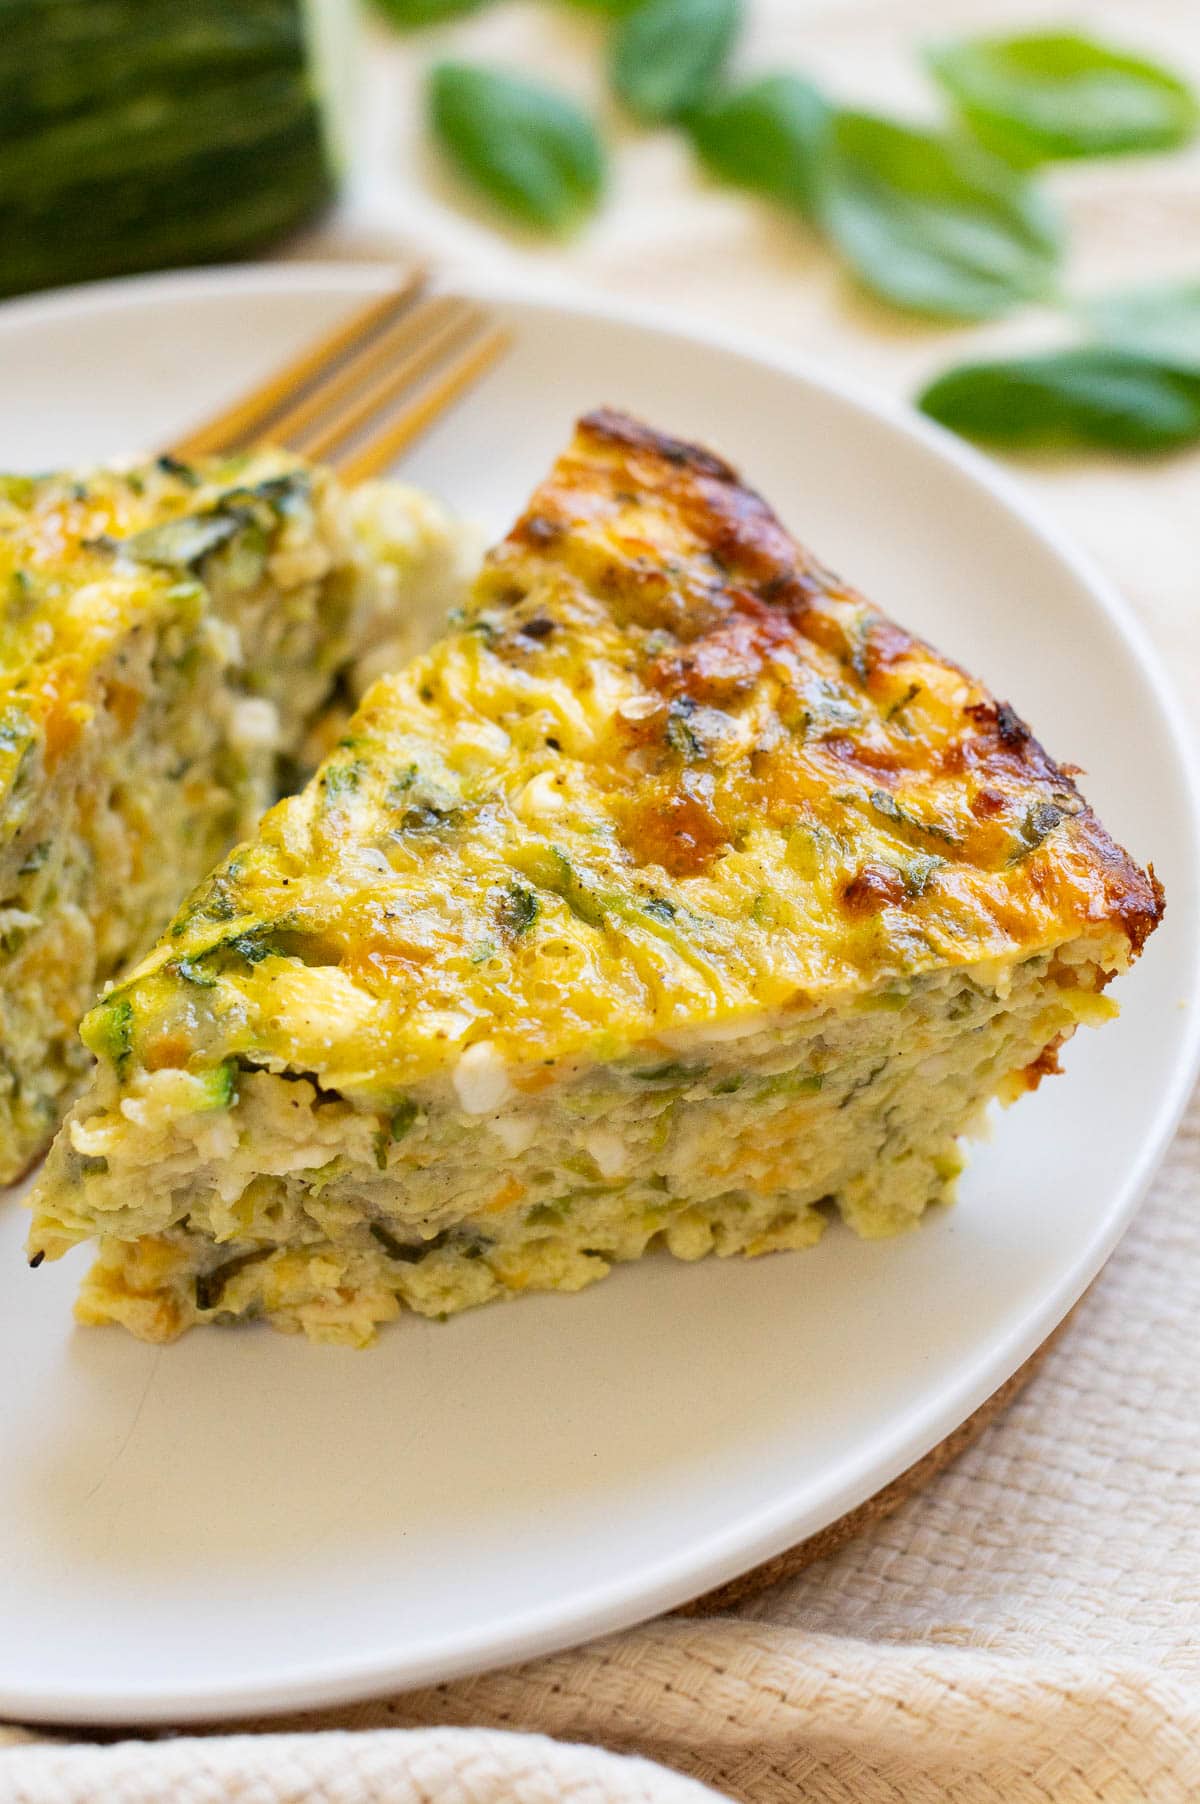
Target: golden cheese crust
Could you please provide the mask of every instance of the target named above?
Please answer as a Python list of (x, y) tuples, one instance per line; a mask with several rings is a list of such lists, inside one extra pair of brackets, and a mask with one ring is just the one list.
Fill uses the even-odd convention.
[[(504, 600), (503, 572), (520, 572), (524, 557), (554, 555), (605, 598), (617, 622), (669, 635), (662, 649), (644, 660), (639, 675), (663, 708), (641, 714), (629, 764), (639, 792), (627, 830), (634, 856), (684, 873), (710, 867), (749, 815), (787, 822), (824, 801), (827, 816), (843, 810), (851, 783), (867, 791), (873, 808), (914, 847), (937, 853), (964, 875), (1008, 923), (1034, 900), (1083, 921), (1118, 919), (1136, 951), (1162, 915), (1162, 889), (1110, 839), (1075, 787), (1076, 770), (1057, 766), (1017, 715), (821, 566), (723, 460), (608, 409), (582, 419), (577, 437), (491, 564)], [(745, 715), (760, 708), (762, 730), (749, 758), (731, 763), (678, 754), (677, 722), (709, 707)], [(841, 893), (848, 922), (892, 904), (921, 915), (921, 898), (907, 893), (889, 859), (866, 856)], [(704, 762), (716, 762), (711, 798), (687, 773)], [(642, 786), (652, 763), (652, 789)]]
[[(609, 412), (591, 414), (510, 535), (490, 556), (463, 618), (422, 660), (376, 685), (310, 789), (269, 814), (259, 838), (224, 865), (120, 992), (122, 1058), (192, 1067), (235, 1054), (363, 1096), (394, 1092), (450, 1067), (479, 1040), (535, 1087), (564, 1058), (611, 1058), (686, 1026), (714, 1026), (991, 960), (1004, 966), (1087, 935), (1120, 943), (1102, 962), (1114, 969), (1137, 951), (1163, 911), (1160, 889), (1107, 836), (1066, 772), (1055, 765), (1008, 707), (821, 567), (719, 459)], [(102, 1055), (111, 1036), (101, 1009), (88, 1037)]]

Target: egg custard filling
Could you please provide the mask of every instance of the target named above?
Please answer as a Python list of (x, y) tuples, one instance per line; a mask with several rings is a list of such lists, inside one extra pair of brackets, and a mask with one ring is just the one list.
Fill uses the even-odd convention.
[(291, 767), (332, 743), (348, 710), (339, 699), (357, 660), (372, 657), (440, 600), (442, 613), (461, 593), (456, 534), (436, 503), (390, 484), (344, 494), (329, 474), (274, 452), (190, 467), (171, 459), (77, 476), (0, 477), (0, 1182), (11, 1181), (43, 1150), (91, 1062), (77, 1027), (100, 987), (148, 947), (186, 893), (273, 802)]
[(465, 607), (431, 650), (373, 686), (319, 772), (196, 890), (152, 952), (95, 1006), (82, 1030), (97, 1072), (58, 1138), (34, 1201), (33, 1262), (94, 1238), (100, 1247), (78, 1313), (160, 1342), (193, 1325), (258, 1318), (321, 1341), (363, 1344), (405, 1307), (435, 1317), (527, 1290), (577, 1290), (658, 1246), (683, 1259), (809, 1246), (836, 1215), (864, 1236), (893, 1234), (951, 1195), (966, 1136), (994, 1098), (1010, 1101), (1038, 1083), (1077, 1024), (1115, 1013), (1104, 987), (1135, 957), (1163, 911), (1159, 886), (1121, 851), (1013, 710), (820, 567), (720, 459), (613, 412), (590, 415), (507, 539), (491, 553)]

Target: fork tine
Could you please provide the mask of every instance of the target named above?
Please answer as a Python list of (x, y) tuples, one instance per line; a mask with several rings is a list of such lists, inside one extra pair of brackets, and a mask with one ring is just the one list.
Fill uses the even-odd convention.
[(442, 358), (455, 344), (481, 325), (485, 317), (481, 308), (469, 303), (457, 302), (431, 332), (427, 333), (376, 382), (339, 409), (312, 431), (303, 433), (291, 442), (290, 448), (313, 460), (328, 459), (338, 447), (346, 443), (385, 407)]
[(314, 426), (358, 392), (368, 380), (385, 369), (412, 344), (419, 348), (421, 341), (435, 332), (446, 318), (460, 311), (465, 304), (448, 296), (428, 298), (402, 312), (381, 331), (369, 337), (322, 380), (313, 384), (294, 404), (272, 418), (268, 426), (271, 443), (299, 449), (305, 446)]
[(338, 471), (347, 483), (360, 482), (385, 470), (419, 433), (499, 357), (511, 341), (511, 334), (503, 328), (493, 328), (481, 338), (465, 347), (437, 378), (420, 391), (407, 408), (395, 415), (357, 450), (340, 462)]
[(172, 454), (185, 459), (236, 450), (260, 435), (273, 414), (328, 367), (336, 363), (360, 341), (407, 308), (425, 283), (425, 271), (418, 266), (405, 274), (394, 288), (370, 301), (314, 343), (286, 363), (252, 391), (171, 445)]

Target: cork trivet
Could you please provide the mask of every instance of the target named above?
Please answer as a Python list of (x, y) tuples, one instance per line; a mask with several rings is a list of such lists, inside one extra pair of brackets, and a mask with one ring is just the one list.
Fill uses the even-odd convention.
[(677, 1609), (676, 1614), (698, 1615), (725, 1611), (829, 1555), (890, 1514), (925, 1487), (974, 1442), (991, 1423), (1000, 1417), (1032, 1378), (1073, 1317), (1073, 1309), (1027, 1361), (962, 1424), (904, 1472), (862, 1504), (793, 1547)]

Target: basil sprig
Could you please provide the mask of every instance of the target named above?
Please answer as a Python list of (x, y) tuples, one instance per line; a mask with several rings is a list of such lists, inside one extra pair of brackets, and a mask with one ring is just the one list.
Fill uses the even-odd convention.
[(935, 380), (920, 397), (921, 410), (958, 433), (1012, 449), (1103, 448), (1135, 453), (1170, 450), (1200, 438), (1200, 372), (1170, 367), (1150, 356), (1112, 346), (1082, 345), (1024, 358), (962, 365)]
[(1087, 300), (1077, 310), (1097, 339), (1158, 358), (1164, 364), (1200, 371), (1200, 280), (1135, 288)]
[[(822, 235), (869, 291), (902, 310), (940, 319), (987, 319), (1027, 301), (1056, 299), (1063, 242), (1059, 216), (1029, 172), (1045, 160), (1170, 147), (1196, 133), (1200, 104), (1184, 80), (1150, 60), (1064, 30), (942, 43), (927, 52), (928, 67), (956, 110), (960, 127), (941, 131), (837, 105), (799, 72), (770, 72), (737, 89), (725, 86), (725, 68), (740, 31), (745, 0), (574, 0), (611, 19), (610, 82), (619, 99), (643, 123), (680, 123), (709, 173), (787, 208)], [(1200, 345), (1200, 285), (1174, 291), (1109, 298), (1084, 311), (1098, 342), (1008, 364), (980, 364), (938, 380), (922, 403), (961, 429), (1010, 443), (1064, 441), (1145, 446), (1181, 442), (1190, 432), (1191, 381)], [(451, 62), (434, 68), (428, 89), (433, 131), (462, 175), (508, 213), (539, 229), (561, 233), (593, 209), (604, 185), (604, 151), (593, 123), (569, 98), (503, 70)], [(400, 24), (426, 23), (472, 10), (488, 0), (376, 0)], [(1008, 369), (1012, 404), (1006, 413), (999, 399)]]
[(824, 181), (823, 225), (865, 286), (887, 301), (910, 311), (947, 318), (982, 319), (1002, 313), (1021, 301), (1047, 296), (1052, 291), (1063, 242), (1057, 214), (1031, 182), (1000, 160), (964, 140), (860, 112), (842, 111), (835, 116), (831, 137), (831, 167)]
[(462, 175), (510, 213), (539, 229), (561, 233), (577, 223), (596, 203), (604, 185), (605, 157), (595, 127), (584, 112), (560, 93), (498, 69), (446, 61), (433, 68), (429, 86), (430, 118), (437, 138)]
[(1083, 303), (1077, 311), (1093, 333), (1092, 341), (1031, 356), (967, 364), (946, 372), (926, 388), (919, 403), (924, 411), (959, 433), (1012, 449), (1086, 447), (1138, 453), (1166, 451), (1200, 441), (1200, 283), (1182, 283), (1122, 292)]
[(1045, 296), (1053, 287), (1062, 246), (1058, 216), (1024, 175), (967, 141), (861, 112), (835, 109), (814, 86), (795, 75), (763, 79), (698, 111), (687, 123), (702, 162), (716, 175), (796, 209), (829, 236), (864, 285), (894, 305), (934, 317), (988, 318), (1023, 300)]
[(1002, 155), (1026, 163), (1172, 148), (1190, 140), (1200, 118), (1196, 97), (1185, 81), (1154, 62), (1069, 32), (1043, 32), (1010, 37), (951, 42), (932, 47), (927, 58), (930, 70), (980, 141)]
[(679, 120), (695, 109), (713, 91), (743, 22), (740, 0), (648, 0), (629, 14), (614, 39), (610, 64), (611, 85), (630, 111), (644, 123), (664, 123)]
[(740, 89), (715, 97), (691, 116), (687, 125), (699, 156), (712, 175), (795, 209), (814, 222), (820, 217), (833, 110), (820, 89), (799, 74), (781, 73), (764, 77)]

